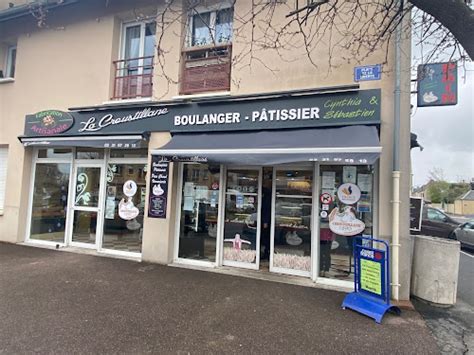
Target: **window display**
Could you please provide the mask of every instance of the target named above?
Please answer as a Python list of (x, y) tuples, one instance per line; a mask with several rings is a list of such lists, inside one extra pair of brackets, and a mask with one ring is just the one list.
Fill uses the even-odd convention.
[(290, 270), (296, 270), (309, 273), (311, 270), (311, 225), (312, 203), (312, 187), (313, 173), (309, 170), (277, 170), (275, 174), (275, 193), (274, 234), (273, 267)]
[(229, 169), (227, 172), (227, 187), (225, 200), (226, 204), (223, 247), (224, 261), (251, 264), (255, 264), (257, 260), (259, 220), (259, 177), (260, 171), (256, 169), (244, 169), (234, 170)]
[(42, 163), (36, 165), (34, 181), (31, 222), (30, 235), (30, 239), (63, 243), (65, 239), (66, 214), (68, 199), (70, 169), (71, 163)]
[(145, 164), (108, 163), (107, 172), (107, 178), (105, 208), (104, 230), (102, 248), (121, 251), (140, 253), (142, 246), (143, 223), (146, 193), (146, 168)]
[(220, 173), (220, 169), (218, 165), (193, 164), (183, 164), (183, 182), (181, 200), (181, 214), (179, 234), (179, 244), (178, 257), (189, 259), (209, 261), (214, 262), (216, 257), (217, 219), (218, 213)]
[(373, 211), (373, 168), (369, 166), (333, 166), (321, 165), (321, 187), (319, 200), (320, 208), (320, 231), (319, 235), (320, 249), (320, 276), (349, 281), (353, 280), (353, 237), (357, 235), (373, 235), (372, 215)]

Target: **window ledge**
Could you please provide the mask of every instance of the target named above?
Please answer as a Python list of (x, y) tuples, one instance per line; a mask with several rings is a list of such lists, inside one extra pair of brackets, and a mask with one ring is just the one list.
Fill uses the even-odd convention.
[(15, 79), (13, 78), (0, 78), (0, 84), (3, 84), (15, 82)]
[(106, 105), (120, 105), (132, 103), (148, 103), (152, 102), (152, 98), (151, 97), (147, 97), (148, 98), (123, 99), (121, 99), (105, 101), (101, 104)]
[(230, 97), (232, 92), (228, 91), (221, 91), (219, 92), (214, 92), (198, 94), (192, 94), (186, 95), (186, 94), (175, 96), (172, 97), (173, 100), (184, 100), (204, 98), (213, 97)]

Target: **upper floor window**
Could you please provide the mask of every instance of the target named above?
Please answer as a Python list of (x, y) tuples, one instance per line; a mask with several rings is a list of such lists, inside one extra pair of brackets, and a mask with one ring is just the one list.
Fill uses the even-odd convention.
[(16, 45), (9, 47), (7, 53), (7, 57), (6, 76), (14, 79), (15, 73), (16, 59), (17, 47)]
[(114, 61), (115, 69), (115, 78), (113, 99), (126, 99), (148, 97), (152, 96), (153, 67), (154, 63), (154, 53), (156, 42), (155, 36), (156, 30), (156, 22), (143, 22), (139, 23), (127, 24), (123, 26), (121, 55), (121, 59)]
[(229, 8), (220, 9), (212, 11), (195, 13), (190, 16), (189, 21), (190, 39), (189, 44), (191, 47), (196, 46), (202, 46), (214, 44), (221, 44), (230, 43), (232, 39), (233, 8), (229, 7)]
[(124, 26), (124, 30), (123, 41), (124, 42), (122, 59), (135, 60), (137, 58), (148, 57), (154, 55), (155, 42), (156, 24), (155, 22), (149, 22), (147, 23), (143, 23), (127, 25)]
[(0, 78), (14, 78), (15, 74), (16, 62), (17, 45), (11, 45), (7, 47), (5, 64), (4, 71), (0, 70), (0, 74), (4, 74), (0, 76)]

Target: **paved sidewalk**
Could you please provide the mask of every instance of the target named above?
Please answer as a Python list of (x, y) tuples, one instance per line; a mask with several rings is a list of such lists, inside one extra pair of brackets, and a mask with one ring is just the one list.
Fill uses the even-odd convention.
[(21, 246), (0, 243), (0, 353), (172, 353), (176, 354), (215, 353), (254, 353), (258, 354), (281, 353), (330, 353), (437, 354), (438, 349), (422, 318), (415, 311), (404, 311), (402, 317), (387, 315), (382, 325), (378, 325), (372, 320), (340, 307), (344, 293), (205, 272)]

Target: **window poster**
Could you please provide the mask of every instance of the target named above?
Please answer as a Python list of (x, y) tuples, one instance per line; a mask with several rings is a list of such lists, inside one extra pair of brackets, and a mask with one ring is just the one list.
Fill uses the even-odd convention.
[(372, 175), (368, 174), (358, 174), (357, 177), (357, 183), (361, 191), (366, 192), (370, 192), (372, 189)]
[(107, 189), (106, 205), (105, 210), (105, 218), (108, 219), (114, 219), (115, 211), (116, 203), (115, 205), (116, 191), (116, 186), (108, 186)]
[(183, 210), (186, 211), (194, 211), (194, 197), (190, 196), (184, 196)]
[(357, 204), (357, 211), (360, 212), (371, 212), (371, 199), (370, 194), (364, 193), (362, 193), (359, 201)]
[(194, 184), (193, 182), (185, 182), (184, 187), (184, 196), (194, 196), (195, 193)]
[(344, 166), (343, 169), (343, 183), (351, 183), (356, 184), (357, 171), (357, 167), (355, 166)]
[(207, 200), (208, 198), (208, 187), (204, 185), (197, 185), (195, 188), (195, 199), (202, 200)]
[(210, 203), (210, 207), (215, 208), (217, 205), (217, 203), (219, 195), (218, 196), (218, 191), (214, 190), (211, 192)]
[(336, 173), (331, 171), (323, 171), (322, 174), (322, 189), (334, 189), (335, 187), (335, 181)]

